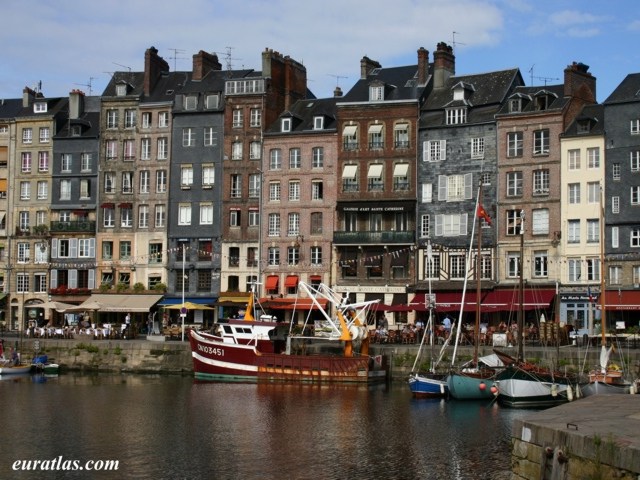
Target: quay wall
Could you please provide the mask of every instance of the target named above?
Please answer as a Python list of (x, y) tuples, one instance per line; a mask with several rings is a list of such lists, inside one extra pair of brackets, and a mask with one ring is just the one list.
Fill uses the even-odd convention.
[[(164, 337), (154, 337), (156, 341), (149, 341), (143, 335), (134, 340), (95, 340), (87, 335), (72, 339), (22, 339), (22, 350), (24, 358), (29, 359), (33, 355), (35, 342), (38, 342), (39, 352), (46, 354), (64, 370), (77, 371), (151, 373), (180, 374), (192, 374), (192, 361), (188, 342), (172, 341), (158, 341)], [(588, 371), (599, 362), (599, 347), (591, 347), (587, 350), (576, 345), (558, 348), (552, 347), (529, 347), (525, 352), (527, 359), (541, 365), (574, 371)], [(373, 344), (370, 348), (370, 355), (387, 355), (391, 380), (403, 380), (407, 378), (414, 364), (419, 349), (418, 345), (396, 344)], [(640, 348), (629, 348), (620, 352), (634, 377), (640, 377)], [(457, 364), (472, 359), (473, 347), (465, 346), (457, 349)], [(431, 353), (429, 348), (423, 348), (418, 364), (424, 371), (429, 365)], [(444, 353), (441, 366), (449, 366), (453, 353), (453, 347), (449, 346)], [(492, 353), (492, 346), (481, 346), (478, 354), (484, 356)], [(17, 342), (15, 338), (4, 338), (5, 349)], [(516, 348), (500, 348), (511, 355), (516, 356)], [(612, 361), (620, 362), (616, 353)], [(439, 353), (440, 347), (435, 347), (435, 356)]]

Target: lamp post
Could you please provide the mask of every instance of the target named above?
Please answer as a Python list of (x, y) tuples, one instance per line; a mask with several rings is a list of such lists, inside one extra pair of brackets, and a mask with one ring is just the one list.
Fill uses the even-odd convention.
[(182, 324), (181, 328), (182, 332), (182, 341), (184, 341), (184, 324), (186, 313), (186, 309), (184, 305), (185, 301), (185, 285), (186, 277), (185, 272), (186, 252), (185, 245), (183, 242), (182, 247), (182, 305), (180, 313)]

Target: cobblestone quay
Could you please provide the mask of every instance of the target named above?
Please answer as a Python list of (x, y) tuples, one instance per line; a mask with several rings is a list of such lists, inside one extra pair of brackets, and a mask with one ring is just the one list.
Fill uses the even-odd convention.
[(534, 413), (530, 417), (514, 420), (512, 432), (512, 480), (579, 480), (638, 479), (640, 474), (640, 395), (615, 395), (594, 395), (550, 409)]

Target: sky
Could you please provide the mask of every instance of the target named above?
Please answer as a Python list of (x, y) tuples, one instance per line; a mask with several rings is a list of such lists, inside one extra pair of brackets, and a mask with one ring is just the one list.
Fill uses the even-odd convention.
[(2, 27), (0, 37), (0, 99), (21, 98), (23, 87), (40, 88), (45, 97), (67, 96), (74, 88), (92, 95), (101, 95), (114, 71), (144, 71), (144, 52), (153, 45), (174, 71), (191, 71), (193, 55), (202, 50), (216, 53), (224, 68), (261, 70), (261, 52), (268, 47), (305, 65), (309, 89), (319, 98), (332, 96), (336, 86), (347, 92), (359, 78), (361, 58), (365, 55), (387, 67), (417, 64), (417, 51), (421, 46), (428, 50), (430, 62), (439, 41), (453, 46), (456, 59), (456, 74), (461, 75), (519, 68), (526, 85), (562, 84), (564, 69), (574, 62), (583, 62), (597, 79), (597, 100), (602, 103), (629, 73), (640, 73), (640, 2), (633, 0), (378, 0), (182, 0), (178, 2), (165, 0), (2, 0)]

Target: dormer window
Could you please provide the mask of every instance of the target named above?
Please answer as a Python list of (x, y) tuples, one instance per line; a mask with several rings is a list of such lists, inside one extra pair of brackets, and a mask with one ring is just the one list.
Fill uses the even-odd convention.
[(316, 130), (323, 130), (324, 128), (324, 117), (320, 116), (315, 116), (313, 120), (313, 129)]
[(577, 133), (580, 134), (584, 134), (589, 133), (590, 129), (590, 124), (591, 122), (587, 119), (582, 119), (584, 120), (579, 120), (577, 123)]
[(205, 98), (205, 108), (210, 109), (217, 109), (219, 105), (219, 95), (217, 94), (207, 94)]
[(188, 95), (184, 97), (184, 109), (187, 110), (196, 110), (197, 106), (197, 96), (195, 95)]
[(535, 109), (538, 110), (545, 110), (547, 109), (549, 104), (549, 100), (547, 96), (546, 95), (542, 95), (537, 97), (536, 96), (535, 105)]
[(282, 120), (281, 127), (281, 131), (284, 132), (290, 132), (291, 130), (291, 118), (283, 118)]
[(127, 94), (127, 87), (126, 83), (121, 83), (117, 85), (116, 86), (116, 96), (126, 96)]
[(456, 108), (451, 108), (446, 110), (446, 124), (449, 125), (464, 124), (467, 120), (467, 111), (466, 107), (458, 107)]
[(37, 102), (35, 103), (34, 104), (34, 113), (43, 113), (47, 112), (47, 103), (45, 102)]
[(370, 86), (369, 92), (370, 94), (370, 101), (383, 101), (384, 99), (384, 88), (381, 84), (376, 86)]
[(519, 98), (516, 98), (509, 100), (509, 112), (512, 113), (518, 113), (522, 111), (522, 100)]
[(82, 132), (82, 129), (80, 125), (74, 125), (72, 126), (71, 127), (71, 135), (72, 137), (76, 137), (81, 136)]

